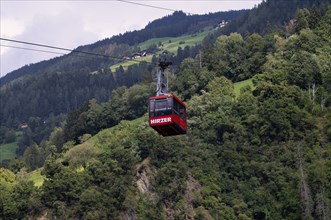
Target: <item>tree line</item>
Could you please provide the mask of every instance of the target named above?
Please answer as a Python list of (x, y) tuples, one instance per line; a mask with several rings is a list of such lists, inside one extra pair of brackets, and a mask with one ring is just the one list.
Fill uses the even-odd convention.
[[(238, 11), (220, 12), (203, 15), (199, 15), (189, 16), (180, 11), (177, 11), (170, 15), (154, 21), (150, 23), (143, 29), (113, 36), (89, 45), (80, 46), (69, 54), (34, 64), (27, 65), (11, 72), (1, 79), (0, 86), (2, 86), (14, 80), (24, 76), (43, 74), (49, 72), (74, 72), (81, 68), (82, 66), (87, 67), (92, 71), (96, 71), (102, 66), (107, 67), (120, 62), (122, 57), (132, 54), (132, 48), (133, 48), (140, 43), (152, 38), (173, 37), (200, 32), (207, 26), (214, 26), (222, 20), (230, 20), (234, 19), (241, 14), (244, 10)], [(109, 58), (97, 56), (88, 56), (74, 51), (80, 51), (111, 56)]]

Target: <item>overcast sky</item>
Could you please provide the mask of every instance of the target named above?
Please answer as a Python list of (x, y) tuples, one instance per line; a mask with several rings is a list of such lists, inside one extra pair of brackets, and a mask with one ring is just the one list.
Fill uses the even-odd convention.
[[(4, 38), (73, 49), (81, 45), (90, 44), (103, 39), (111, 37), (128, 31), (139, 30), (145, 27), (149, 22), (173, 13), (171, 10), (159, 9), (125, 2), (116, 0), (80, 0), (57, 0), (37, 0), (33, 1), (25, 0), (0, 0), (0, 6), (1, 24), (0, 28), (1, 38)], [(245, 9), (250, 9), (259, 4), (263, 0), (151, 0), (145, 1), (141, 0), (132, 0), (132, 2), (176, 10), (181, 10), (185, 12), (196, 14), (205, 14), (211, 12)], [(0, 76), (3, 76), (9, 72), (28, 64), (34, 63), (60, 55), (41, 52), (31, 51), (6, 47), (4, 46), (26, 47), (42, 50), (51, 50), (46, 48), (39, 48), (21, 44), (13, 43), (1, 40), (1, 58), (0, 63), (1, 69)], [(62, 53), (64, 51), (53, 51)]]

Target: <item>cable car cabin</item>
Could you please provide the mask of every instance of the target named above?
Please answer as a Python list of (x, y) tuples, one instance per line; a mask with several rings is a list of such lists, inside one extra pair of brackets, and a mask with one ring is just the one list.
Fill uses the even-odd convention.
[(170, 136), (174, 135), (187, 134), (186, 113), (186, 105), (178, 98), (172, 94), (163, 94), (159, 96), (150, 97), (149, 102), (149, 122), (150, 126), (160, 134), (164, 136)]

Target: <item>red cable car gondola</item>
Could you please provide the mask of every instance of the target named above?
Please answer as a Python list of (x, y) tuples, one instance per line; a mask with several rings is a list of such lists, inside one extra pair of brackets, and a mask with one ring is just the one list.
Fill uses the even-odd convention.
[(171, 64), (170, 62), (161, 61), (159, 64), (160, 70), (157, 74), (157, 95), (149, 98), (149, 125), (161, 135), (166, 136), (178, 135), (187, 133), (186, 114), (186, 105), (177, 97), (173, 94), (167, 93), (167, 86), (165, 85), (164, 72), (167, 66)]
[(170, 136), (174, 135), (187, 134), (186, 115), (186, 106), (179, 98), (172, 94), (163, 94), (159, 96), (150, 97), (149, 102), (149, 125), (160, 134), (164, 136)]

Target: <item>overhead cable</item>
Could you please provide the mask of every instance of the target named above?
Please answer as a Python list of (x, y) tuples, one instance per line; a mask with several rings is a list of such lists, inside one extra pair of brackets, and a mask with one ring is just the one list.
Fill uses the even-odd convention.
[(1, 47), (5, 47), (18, 49), (27, 50), (39, 52), (51, 53), (54, 54), (65, 55), (65, 53), (51, 51), (45, 50), (34, 49), (32, 48), (20, 47), (8, 45), (0, 44)]
[[(19, 49), (31, 51), (40, 52), (49, 53), (51, 54), (66, 55), (66, 53), (57, 52), (48, 50), (43, 50), (31, 48), (24, 47), (20, 47), (9, 45), (0, 44), (1, 47), (5, 47), (10, 48)], [(83, 56), (76, 54), (71, 54), (74, 56), (82, 57), (86, 57), (88, 56)]]
[[(120, 0), (115, 0), (117, 1), (126, 3), (131, 4), (147, 7), (153, 8), (155, 9), (159, 9), (169, 11), (175, 12), (180, 10), (176, 10), (168, 8), (152, 5), (140, 3), (134, 1)], [(187, 12), (183, 12), (186, 14), (193, 15), (193, 13)]]
[[(35, 43), (24, 41), (17, 40), (5, 38), (0, 38), (0, 40), (16, 43), (24, 44), (29, 45), (40, 47), (48, 48), (53, 49), (65, 51), (71, 52), (73, 53), (77, 53), (89, 55), (96, 56), (100, 57), (113, 59), (121, 61), (126, 61), (122, 58), (120, 58), (108, 55), (95, 53), (78, 50), (74, 50), (66, 48), (54, 46), (43, 44)], [(142, 62), (146, 62), (147, 61), (130, 60), (132, 61), (140, 63)], [(56, 53), (55, 51), (54, 53)]]

